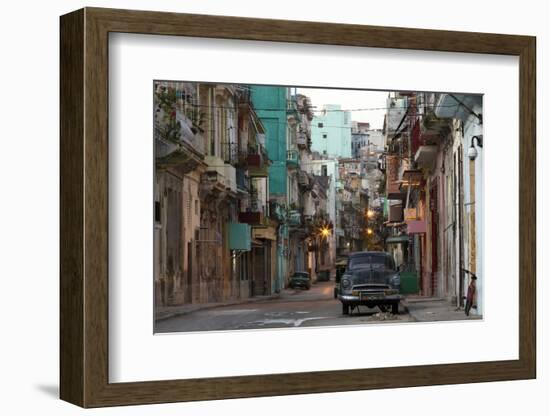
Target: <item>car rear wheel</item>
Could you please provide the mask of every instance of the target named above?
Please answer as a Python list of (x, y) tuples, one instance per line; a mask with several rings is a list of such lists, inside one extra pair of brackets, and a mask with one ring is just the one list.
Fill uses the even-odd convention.
[(342, 307), (342, 313), (345, 315), (349, 315), (350, 310), (350, 306), (348, 304), (344, 304), (343, 302)]

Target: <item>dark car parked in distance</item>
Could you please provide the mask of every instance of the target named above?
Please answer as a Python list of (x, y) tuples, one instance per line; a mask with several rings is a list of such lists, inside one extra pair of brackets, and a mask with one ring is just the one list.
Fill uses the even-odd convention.
[(348, 259), (345, 271), (341, 278), (338, 290), (338, 297), (342, 304), (343, 314), (348, 315), (351, 308), (361, 305), (372, 307), (377, 306), (384, 311), (390, 305), (394, 314), (398, 314), (399, 303), (402, 298), (400, 294), (400, 276), (392, 256), (387, 252), (365, 251), (361, 252), (350, 253)]
[(309, 273), (304, 271), (297, 271), (295, 272), (294, 272), (290, 279), (289, 284), (289, 288), (304, 288), (308, 291), (311, 287), (311, 278)]

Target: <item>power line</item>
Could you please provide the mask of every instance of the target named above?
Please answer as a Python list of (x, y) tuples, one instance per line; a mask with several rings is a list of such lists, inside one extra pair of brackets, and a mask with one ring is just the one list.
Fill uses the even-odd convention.
[[(406, 111), (406, 107), (371, 107), (363, 108), (341, 109), (313, 109), (309, 107), (313, 112), (345, 112), (368, 111), (378, 111), (385, 110)], [(190, 103), (186, 104), (193, 107), (209, 108), (216, 109), (228, 109), (236, 111), (237, 109), (235, 105), (234, 107), (228, 106), (213, 105)], [(270, 111), (285, 112), (290, 109), (286, 107), (282, 108), (258, 108), (251, 105), (255, 112), (262, 111)], [(458, 107), (461, 105), (457, 104), (447, 105), (430, 105), (429, 107), (430, 109), (441, 108), (445, 108)], [(296, 110), (299, 112), (301, 110)]]
[[(315, 124), (311, 124), (311, 129), (335, 129), (337, 128), (347, 130), (352, 130), (354, 126), (327, 125), (323, 123), (323, 127), (316, 126)], [(426, 114), (420, 113), (409, 113), (403, 110), (403, 118), (408, 117), (420, 116), (424, 116)], [(203, 118), (203, 120), (206, 120), (210, 123), (214, 123), (217, 121), (215, 120), (216, 116), (214, 115), (209, 115)], [(289, 122), (285, 121), (280, 122), (276, 121), (271, 121), (270, 124), (275, 124), (287, 126)], [(351, 134), (369, 134), (369, 131), (381, 131), (381, 128), (368, 129), (367, 133), (356, 132)], [(226, 109), (230, 109), (235, 110), (234, 108), (230, 107), (213, 107), (215, 108)], [(267, 111), (282, 111), (273, 109)], [(439, 106), (442, 107), (450, 107), (448, 106)], [(263, 118), (259, 115), (260, 120)], [(456, 106), (449, 106), (452, 107), (458, 107)]]
[[(342, 112), (365, 111), (396, 110), (400, 107), (370, 107), (364, 108), (342, 109), (316, 109), (316, 106), (306, 106), (306, 110), (310, 110), (314, 112)], [(448, 94), (457, 101), (457, 104), (447, 105), (430, 105), (429, 108), (435, 108), (458, 107), (462, 104), (468, 109), (464, 104), (456, 99), (453, 94)], [(235, 107), (231, 107), (212, 105), (208, 105), (192, 103), (188, 103), (189, 105), (199, 107), (208, 107), (230, 109), (235, 109)], [(255, 111), (287, 111), (289, 107), (281, 108), (257, 108), (252, 105)], [(238, 85), (238, 87), (250, 92), (251, 88), (249, 85), (233, 84), (226, 84), (229, 85)], [(465, 94), (468, 95), (476, 96), (480, 94)], [(164, 81), (175, 83), (180, 81)], [(284, 87), (287, 88), (295, 88), (293, 87)], [(217, 84), (209, 84), (213, 86)], [(406, 107), (401, 109), (406, 110)], [(425, 93), (420, 91), (419, 93)], [(337, 105), (339, 104), (335, 103), (333, 104)]]

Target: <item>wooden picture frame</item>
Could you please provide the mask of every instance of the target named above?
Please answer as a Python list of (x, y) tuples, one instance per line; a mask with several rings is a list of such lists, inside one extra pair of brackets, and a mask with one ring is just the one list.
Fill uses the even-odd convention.
[[(328, 392), (536, 378), (536, 143), (535, 136), (536, 114), (535, 65), (536, 41), (534, 37), (509, 35), (428, 30), (307, 22), (92, 8), (86, 8), (62, 16), (60, 22), (61, 103), (60, 254), (60, 395), (62, 399), (83, 407), (93, 407)], [(520, 204), (519, 211), (519, 359), (515, 360), (348, 370), (124, 383), (109, 383), (108, 376), (108, 42), (108, 32), (117, 32), (230, 39), (271, 41), (507, 55), (519, 56), (519, 121)]]

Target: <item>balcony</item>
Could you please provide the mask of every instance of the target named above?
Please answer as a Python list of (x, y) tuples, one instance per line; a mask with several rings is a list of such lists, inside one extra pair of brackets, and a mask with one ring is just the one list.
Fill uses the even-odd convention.
[(226, 191), (225, 180), (224, 176), (215, 170), (209, 170), (201, 175), (201, 180), (199, 188), (199, 196), (202, 201), (207, 197), (212, 197), (221, 199), (226, 196)]
[(236, 150), (237, 155), (237, 159), (235, 163), (233, 164), (237, 167), (246, 167), (248, 164), (248, 160), (249, 150), (240, 146), (237, 146), (237, 152)]
[(421, 125), (421, 134), (423, 139), (425, 143), (437, 143), (445, 136), (450, 132), (450, 126), (449, 119), (445, 118), (440, 118), (436, 116), (432, 111), (426, 115), (423, 119)]
[(284, 207), (278, 202), (274, 201), (270, 201), (270, 208), (269, 210), (271, 218), (281, 223), (285, 222), (286, 219)]
[(403, 172), (402, 176), (402, 180), (400, 182), (400, 188), (402, 192), (406, 192), (408, 188), (417, 188), (421, 186), (423, 182), (423, 175), (421, 170), (413, 169), (408, 169)]
[(308, 146), (308, 138), (305, 132), (299, 132), (296, 137), (296, 143), (299, 149), (306, 149)]
[(156, 166), (165, 168), (178, 167), (183, 173), (187, 173), (196, 169), (199, 165), (203, 164), (204, 155), (201, 151), (202, 141), (202, 137), (186, 131), (183, 127), (188, 127), (182, 124), (182, 127), (177, 131), (170, 127), (159, 122), (155, 122), (154, 130)]
[(389, 205), (388, 220), (390, 223), (395, 222), (403, 222), (403, 208), (402, 204)]
[(184, 174), (188, 173), (198, 168), (199, 166), (204, 165), (204, 156), (187, 143), (183, 142), (178, 145), (156, 141), (155, 146), (156, 159), (155, 162), (156, 166), (160, 168), (168, 168), (172, 167), (177, 168)]
[(248, 169), (250, 177), (268, 177), (268, 164), (265, 160), (263, 155), (260, 153), (251, 153), (253, 154), (248, 154), (247, 159)]
[(290, 210), (289, 212), (288, 219), (288, 223), (290, 227), (300, 227), (302, 224), (302, 215), (300, 211), (296, 210)]
[(386, 188), (387, 190), (387, 199), (390, 200), (402, 200), (404, 199), (406, 195), (401, 190), (399, 181), (395, 181), (393, 182), (387, 182)]
[(437, 156), (438, 149), (438, 145), (421, 145), (418, 149), (414, 157), (415, 162), (421, 167), (428, 169), (432, 169)]
[(247, 155), (247, 163), (249, 167), (259, 167), (261, 166), (263, 161), (262, 160), (261, 154), (257, 153), (251, 153)]
[(247, 224), (252, 226), (256, 226), (265, 225), (266, 223), (266, 219), (263, 213), (264, 212), (256, 212), (251, 211), (247, 212), (240, 212), (238, 216), (239, 220), (239, 222)]
[(347, 199), (349, 200), (342, 200), (341, 203), (341, 207), (343, 211), (351, 211), (352, 209), (353, 208), (351, 199)]
[(291, 97), (293, 98), (287, 100), (287, 116), (290, 117), (297, 118), (295, 119), (300, 120), (300, 114), (298, 110), (298, 106), (295, 97)]
[(233, 165), (237, 165), (239, 162), (239, 152), (238, 143), (221, 143), (221, 155), (224, 163)]
[(220, 158), (212, 156), (208, 156), (204, 159), (207, 164), (206, 171), (201, 180), (201, 185), (207, 193), (209, 188), (213, 190), (222, 189), (227, 192), (237, 193), (237, 185), (236, 170), (234, 166), (227, 164)]
[(387, 198), (391, 200), (402, 199), (403, 197), (399, 188), (399, 176), (400, 160), (397, 156), (393, 155), (387, 155), (386, 158), (386, 188)]
[(250, 188), (249, 183), (249, 177), (248, 177), (246, 169), (242, 167), (238, 167), (236, 170), (236, 176), (237, 190), (242, 192), (249, 193), (248, 192)]
[(298, 181), (298, 186), (302, 188), (304, 190), (311, 190), (313, 187), (313, 181), (311, 177), (304, 171), (299, 169), (297, 177)]
[(247, 105), (247, 106), (251, 104), (251, 93), (249, 88), (244, 88), (241, 86), (237, 86), (236, 89), (238, 101), (239, 105)]
[(299, 165), (299, 154), (297, 150), (288, 150), (287, 153), (286, 163), (288, 168), (297, 168)]

